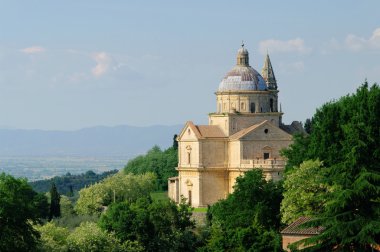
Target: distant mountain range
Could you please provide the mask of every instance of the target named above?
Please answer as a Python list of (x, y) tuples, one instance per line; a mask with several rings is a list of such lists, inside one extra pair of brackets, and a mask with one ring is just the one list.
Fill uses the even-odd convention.
[(178, 134), (183, 125), (175, 125), (173, 126), (150, 126), (146, 127), (126, 126), (107, 127), (103, 126), (82, 129), (75, 131), (57, 131), (35, 130), (9, 129), (0, 129), (0, 156), (133, 156), (144, 153), (155, 145), (166, 148), (172, 145), (174, 134)]

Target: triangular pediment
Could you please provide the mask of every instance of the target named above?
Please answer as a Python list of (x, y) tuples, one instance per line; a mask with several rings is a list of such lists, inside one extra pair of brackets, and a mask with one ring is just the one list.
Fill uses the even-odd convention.
[(177, 138), (177, 141), (196, 141), (202, 138), (202, 137), (199, 131), (195, 125), (190, 121), (188, 121), (185, 125), (181, 132)]
[(234, 141), (245, 140), (292, 140), (292, 136), (273, 124), (266, 120), (261, 123), (253, 125), (234, 134), (234, 135), (230, 136), (230, 140)]

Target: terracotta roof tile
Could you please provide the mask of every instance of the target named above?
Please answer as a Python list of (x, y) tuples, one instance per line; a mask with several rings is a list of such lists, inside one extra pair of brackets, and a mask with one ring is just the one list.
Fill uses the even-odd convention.
[(249, 127), (239, 131), (236, 133), (230, 136), (230, 139), (233, 140), (237, 140), (244, 136), (258, 127), (267, 122), (269, 121), (266, 120), (258, 124), (253, 125)]
[(222, 138), (226, 137), (226, 136), (220, 128), (219, 126), (215, 125), (197, 125), (196, 127), (203, 138)]
[(322, 227), (299, 227), (303, 224), (311, 220), (313, 218), (307, 217), (299, 217), (299, 218), (284, 229), (281, 232), (281, 234), (288, 234), (307, 235), (314, 235), (319, 234), (325, 229)]

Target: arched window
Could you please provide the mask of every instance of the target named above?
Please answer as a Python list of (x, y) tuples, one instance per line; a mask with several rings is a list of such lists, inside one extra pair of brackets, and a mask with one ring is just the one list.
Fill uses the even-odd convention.
[(252, 102), (250, 105), (250, 111), (251, 113), (255, 113), (256, 112), (255, 103)]

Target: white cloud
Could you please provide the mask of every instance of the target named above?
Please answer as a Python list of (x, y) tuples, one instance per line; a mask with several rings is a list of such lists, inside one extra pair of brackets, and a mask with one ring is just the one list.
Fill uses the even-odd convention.
[(380, 28), (378, 28), (373, 31), (371, 37), (367, 38), (360, 37), (353, 34), (350, 34), (346, 37), (345, 42), (345, 46), (350, 50), (355, 51), (359, 51), (369, 49), (380, 49)]
[(92, 73), (95, 77), (99, 77), (107, 73), (110, 69), (112, 63), (112, 59), (110, 55), (104, 52), (98, 52), (93, 54), (93, 59), (96, 61), (97, 65), (92, 69)]
[(296, 52), (297, 53), (307, 53), (311, 52), (312, 49), (310, 47), (306, 47), (304, 43), (304, 40), (300, 38), (294, 38), (296, 39), (286, 40), (288, 41), (280, 40), (276, 40), (272, 39), (261, 41), (259, 44), (259, 51), (263, 54), (265, 54), (268, 49), (271, 53), (281, 52), (280, 53)]
[(304, 71), (305, 67), (305, 65), (303, 61), (297, 61), (295, 62), (281, 63), (279, 64), (279, 68), (280, 72), (285, 73), (299, 73)]
[(31, 46), (33, 47), (29, 47), (21, 49), (20, 50), (20, 51), (26, 54), (34, 54), (41, 53), (45, 51), (46, 51), (46, 49), (42, 47), (38, 46)]

